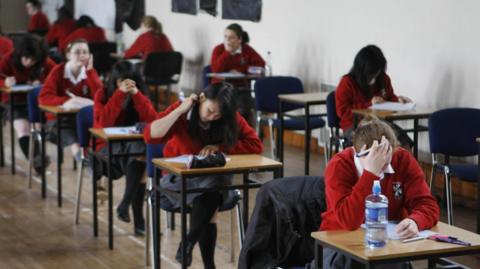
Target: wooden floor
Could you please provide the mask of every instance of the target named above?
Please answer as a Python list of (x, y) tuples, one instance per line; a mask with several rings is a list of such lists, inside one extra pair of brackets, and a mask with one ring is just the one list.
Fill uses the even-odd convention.
[[(6, 166), (0, 170), (0, 268), (33, 268), (37, 269), (78, 268), (102, 269), (107, 268), (145, 268), (145, 247), (144, 238), (133, 236), (133, 224), (122, 223), (115, 218), (115, 250), (109, 250), (107, 246), (107, 210), (106, 203), (99, 206), (99, 238), (93, 238), (91, 202), (91, 185), (85, 180), (80, 225), (73, 225), (73, 204), (76, 182), (76, 173), (73, 169), (69, 150), (65, 150), (66, 160), (63, 169), (64, 203), (62, 208), (57, 208), (56, 191), (56, 164), (52, 163), (49, 168), (48, 183), (48, 195), (46, 199), (41, 198), (39, 179), (35, 178), (32, 189), (28, 189), (25, 171), (27, 164), (17, 146), (17, 173), (14, 177), (10, 173), (10, 148), (8, 142), (6, 146)], [(236, 225), (234, 233), (234, 262), (230, 262), (230, 212), (219, 214), (218, 236), (217, 247), (215, 256), (217, 268), (237, 268), (236, 260), (239, 252), (236, 234)], [(172, 231), (166, 229), (162, 220), (162, 268), (181, 268), (174, 258), (180, 236), (179, 219), (177, 215), (176, 229)], [(286, 161), (285, 176), (303, 175), (303, 149), (287, 146), (285, 155)], [(458, 226), (473, 230), (475, 223), (473, 210), (455, 207), (455, 219)], [(311, 175), (320, 175), (324, 168), (323, 157), (314, 153), (311, 160)], [(470, 256), (455, 259), (473, 268), (480, 268), (479, 257)], [(118, 204), (123, 192), (124, 178), (115, 182), (114, 205)], [(194, 251), (192, 268), (203, 268), (197, 246)], [(56, 158), (54, 145), (48, 144), (48, 153), (54, 162)], [(253, 209), (255, 192), (251, 192), (250, 208)], [(254, 176), (267, 179), (271, 174), (259, 174)], [(424, 263), (416, 263), (415, 268), (425, 268)], [(5, 134), (4, 141), (8, 141), (9, 137)], [(165, 220), (164, 214), (161, 219)]]

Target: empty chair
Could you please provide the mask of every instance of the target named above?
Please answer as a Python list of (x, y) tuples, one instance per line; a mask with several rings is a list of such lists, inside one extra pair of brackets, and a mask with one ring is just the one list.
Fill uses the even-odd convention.
[(327, 113), (327, 122), (329, 129), (329, 136), (328, 157), (329, 160), (333, 155), (334, 149), (335, 147), (335, 153), (338, 153), (339, 151), (344, 149), (345, 143), (345, 137), (340, 136), (340, 119), (336, 111), (335, 96), (335, 90), (328, 94), (326, 101)]
[[(472, 182), (478, 182), (478, 165), (465, 163), (450, 163), (450, 157), (466, 157), (478, 155), (478, 146), (475, 139), (480, 136), (480, 109), (470, 108), (450, 108), (438, 111), (432, 114), (429, 120), (429, 132), (430, 150), (432, 154), (432, 160), (433, 164), (430, 185), (432, 189), (432, 183), (436, 176), (436, 170), (444, 172), (446, 197), (447, 205), (447, 218), (449, 224), (453, 224), (453, 214), (451, 180), (451, 176), (455, 176), (461, 180)], [(477, 208), (477, 233), (480, 232), (480, 225), (479, 221), (480, 215), (480, 208)], [(444, 162), (440, 162), (436, 155), (444, 155)]]
[(100, 76), (104, 77), (108, 75), (112, 68), (115, 62), (115, 59), (111, 57), (111, 54), (117, 52), (117, 47), (116, 43), (112, 42), (90, 42), (89, 45), (89, 49), (93, 57), (93, 62), (94, 68)]
[(170, 100), (171, 85), (178, 83), (180, 76), (182, 67), (183, 57), (181, 53), (173, 51), (171, 52), (158, 52), (149, 54), (146, 59), (144, 65), (143, 73), (146, 86), (155, 86), (155, 90), (152, 98), (155, 106), (158, 106), (158, 86), (167, 86), (167, 93), (164, 101), (167, 106)]

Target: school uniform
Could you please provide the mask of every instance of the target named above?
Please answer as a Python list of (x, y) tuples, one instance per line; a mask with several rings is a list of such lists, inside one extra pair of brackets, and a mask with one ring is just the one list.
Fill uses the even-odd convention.
[(41, 11), (37, 11), (34, 15), (31, 16), (30, 21), (28, 27), (28, 32), (44, 31), (48, 31), (50, 27), (50, 24), (48, 18), (45, 13)]
[(11, 39), (5, 36), (0, 36), (0, 60), (5, 56), (10, 53), (13, 52), (14, 48), (13, 43)]
[[(383, 195), (387, 197), (389, 202), (388, 211), (388, 220), (393, 221), (400, 221), (408, 217), (415, 221), (420, 231), (433, 227), (439, 219), (439, 207), (428, 186), (421, 168), (411, 153), (402, 148), (398, 148), (393, 154), (391, 164), (392, 171), (384, 172), (380, 177), (364, 169), (359, 162), (358, 158), (354, 156), (354, 148), (350, 147), (336, 155), (329, 163), (325, 171), (325, 184), (327, 209), (322, 215), (321, 231), (342, 230), (354, 230), (359, 228), (364, 221), (366, 197), (371, 194), (374, 180), (380, 180)], [(353, 267), (353, 261), (327, 248), (324, 258), (324, 268), (347, 268), (346, 262)], [(390, 264), (388, 268), (398, 268)], [(403, 264), (399, 264), (402, 269)]]
[[(30, 83), (38, 79), (42, 84), (50, 72), (54, 68), (56, 64), (49, 58), (46, 59), (39, 73), (40, 74), (35, 74), (33, 68), (25, 68), (23, 67), (19, 69), (14, 63), (13, 52), (11, 52), (4, 57), (0, 62), (0, 73), (9, 76), (13, 76), (16, 80), (16, 84), (23, 84)], [(27, 106), (21, 107), (16, 106), (13, 110), (14, 115), (14, 119), (28, 119), (28, 113)], [(17, 103), (26, 103), (26, 95), (18, 95), (13, 99)], [(7, 94), (2, 94), (2, 102), (7, 103), (9, 98)], [(5, 78), (0, 76), (0, 87), (5, 87)]]
[(57, 46), (61, 43), (62, 43), (64, 38), (65, 38), (76, 29), (75, 19), (64, 19), (54, 23), (48, 32), (46, 36), (47, 43), (51, 46)]
[[(69, 62), (57, 65), (48, 76), (38, 97), (39, 105), (58, 106), (62, 105), (71, 98), (66, 94), (69, 92), (77, 96), (86, 98), (93, 99), (97, 91), (102, 89), (103, 85), (97, 73), (93, 68), (87, 71), (86, 67), (82, 67), (80, 73), (77, 77), (73, 76)], [(67, 146), (77, 142), (77, 137), (74, 127), (75, 125), (74, 118), (68, 122), (64, 122), (65, 125), (73, 127), (71, 128), (62, 128), (62, 145)], [(47, 124), (51, 129), (55, 128), (57, 124), (55, 115), (47, 113), (46, 116), (48, 121)], [(50, 133), (51, 139), (53, 140), (54, 133)]]
[(64, 38), (64, 40), (59, 42), (59, 49), (60, 51), (64, 51), (70, 42), (71, 42), (77, 39), (83, 39), (88, 40), (86, 41), (90, 43), (101, 42), (107, 42), (107, 40), (104, 29), (103, 29), (99, 27), (96, 26), (92, 27), (82, 27), (77, 29)]
[(148, 55), (153, 52), (169, 52), (174, 50), (169, 40), (165, 34), (157, 35), (152, 31), (148, 31), (148, 32), (141, 34), (135, 41), (130, 48), (125, 51), (124, 56), (126, 58), (131, 58), (139, 56), (145, 60)]

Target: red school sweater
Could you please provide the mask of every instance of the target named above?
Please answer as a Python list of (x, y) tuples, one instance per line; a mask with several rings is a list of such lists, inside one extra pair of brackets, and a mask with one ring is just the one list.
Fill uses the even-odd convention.
[[(4, 57), (0, 62), (0, 74), (3, 74), (7, 76), (13, 76), (16, 80), (16, 84), (24, 84), (32, 82), (35, 80), (39, 80), (42, 84), (46, 78), (51, 71), (56, 65), (54, 61), (49, 58), (46, 59), (43, 68), (42, 72), (39, 77), (32, 77), (32, 68), (25, 68), (20, 70), (15, 66), (13, 58), (13, 51)], [(26, 96), (17, 96), (14, 100), (18, 102), (22, 101), (22, 102), (26, 101)], [(2, 76), (0, 76), (0, 87), (5, 87), (5, 78)], [(4, 94), (2, 98), (3, 103), (8, 101), (8, 95)]]
[(87, 40), (87, 42), (91, 43), (98, 42), (107, 42), (107, 38), (106, 37), (105, 32), (102, 28), (98, 27), (83, 27), (77, 29), (64, 38), (64, 40), (60, 42), (59, 47), (60, 52), (65, 50), (69, 43), (77, 39), (82, 39), (80, 38)]
[(49, 45), (56, 44), (57, 46), (61, 43), (63, 42), (64, 38), (65, 38), (76, 29), (75, 20), (71, 19), (63, 19), (65, 20), (58, 21), (54, 23), (48, 32), (46, 36), (46, 39)]
[[(185, 114), (178, 118), (164, 137), (160, 138), (152, 138), (150, 129), (152, 124), (147, 125), (144, 131), (145, 142), (151, 144), (165, 144), (164, 149), (164, 157), (173, 157), (188, 154), (198, 154), (205, 145), (203, 145), (197, 140), (191, 137), (189, 133), (187, 115)], [(260, 154), (263, 150), (263, 145), (256, 133), (248, 124), (242, 116), (237, 111), (236, 117), (239, 133), (238, 139), (235, 145), (227, 151), (224, 145), (220, 145), (220, 151), (229, 154)], [(157, 119), (165, 117), (179, 106), (182, 102), (178, 101), (166, 109), (158, 114)]]
[[(125, 113), (127, 113), (122, 107), (123, 104), (128, 95), (125, 93), (117, 89), (111, 97), (105, 102), (106, 89), (101, 89), (96, 92), (94, 103), (94, 121), (93, 128), (101, 128), (117, 126), (124, 126)], [(157, 117), (157, 113), (150, 100), (139, 91), (137, 93), (131, 96), (135, 109), (138, 114), (140, 123), (141, 122), (151, 123)], [(105, 146), (105, 142), (100, 139), (96, 139), (96, 151), (98, 151)]]
[(13, 51), (13, 49), (14, 49), (12, 40), (5, 36), (0, 36), (0, 60), (5, 56)]
[[(353, 116), (352, 109), (366, 109), (372, 105), (371, 100), (366, 99), (363, 95), (358, 85), (352, 77), (346, 74), (341, 80), (335, 91), (336, 111), (340, 119), (340, 126), (344, 131), (352, 127), (353, 127)], [(387, 101), (398, 102), (398, 97), (394, 93), (389, 76), (385, 74), (384, 79), (385, 90), (377, 90), (374, 94), (374, 96), (380, 96)]]
[[(38, 97), (39, 104), (42, 105), (56, 106), (61, 105), (71, 98), (66, 94), (67, 90), (77, 96), (93, 99), (97, 91), (102, 89), (103, 85), (96, 71), (93, 69), (86, 71), (87, 78), (74, 85), (70, 80), (64, 77), (65, 71), (65, 62), (56, 66), (49, 75), (46, 80)], [(47, 115), (48, 120), (52, 120), (55, 119), (54, 115), (48, 114)]]
[[(365, 169), (359, 178), (354, 162), (354, 150), (351, 146), (335, 156), (328, 164), (325, 173), (325, 185), (327, 209), (322, 215), (320, 230), (355, 230), (364, 222), (365, 208), (365, 198), (372, 193), (373, 181), (380, 178)], [(395, 173), (386, 175), (381, 181), (382, 193), (389, 199), (388, 212), (388, 219), (398, 221), (408, 217), (414, 220), (420, 230), (428, 229), (435, 225), (439, 219), (439, 208), (437, 202), (432, 196), (421, 168), (411, 153), (402, 148), (398, 148), (393, 155), (391, 163)]]
[(28, 30), (30, 32), (41, 30), (45, 30), (48, 31), (50, 27), (50, 24), (47, 16), (42, 11), (38, 11), (33, 15), (32, 16), (29, 23)]
[[(243, 73), (247, 73), (249, 66), (258, 66), (263, 67), (265, 66), (265, 62), (261, 56), (251, 47), (247, 44), (242, 44), (242, 52), (239, 54), (231, 55), (225, 48), (223, 42), (215, 47), (212, 53), (211, 62), (211, 66), (212, 72), (216, 73), (221, 72), (229, 72), (233, 70)], [(212, 83), (216, 83), (222, 81), (217, 79), (212, 79)]]
[(125, 51), (124, 58), (132, 58), (137, 56), (141, 56), (145, 60), (148, 55), (153, 52), (169, 52), (174, 50), (167, 36), (163, 34), (159, 36), (155, 35), (153, 31), (149, 31), (144, 33), (137, 38), (130, 48)]

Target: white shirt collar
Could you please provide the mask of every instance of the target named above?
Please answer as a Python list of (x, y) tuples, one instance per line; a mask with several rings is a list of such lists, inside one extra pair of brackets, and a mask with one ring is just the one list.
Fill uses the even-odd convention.
[(242, 52), (242, 47), (240, 44), (239, 48), (231, 55), (241, 54)]
[(85, 66), (82, 66), (79, 74), (75, 79), (75, 77), (72, 72), (71, 62), (67, 62), (65, 65), (64, 78), (68, 79), (75, 85), (82, 81), (82, 80), (87, 79), (86, 69)]
[[(360, 177), (363, 173), (364, 168), (363, 167), (359, 159), (355, 154), (355, 150), (353, 154), (354, 159), (354, 163), (357, 171), (358, 176)], [(385, 173), (390, 174), (394, 174), (395, 172), (390, 163), (380, 174), (379, 177), (381, 181), (384, 178), (385, 174)]]

